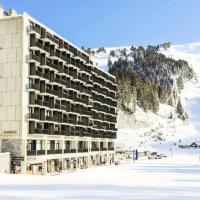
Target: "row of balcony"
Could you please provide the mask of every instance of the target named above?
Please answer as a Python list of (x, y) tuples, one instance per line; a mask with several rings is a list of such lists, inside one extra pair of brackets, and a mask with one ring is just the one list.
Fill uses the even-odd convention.
[(105, 124), (98, 121), (97, 120), (93, 126), (93, 128), (104, 130), (106, 130), (110, 131), (108, 130), (112, 131), (116, 131), (118, 130), (114, 127), (116, 126), (109, 126), (109, 124), (105, 123), (108, 125), (105, 125)]
[(104, 104), (114, 107), (117, 107), (117, 101), (116, 100), (112, 100), (108, 98), (98, 95), (97, 95), (93, 93), (92, 97), (93, 101), (96, 101), (101, 103)]
[(92, 132), (90, 131), (53, 131), (49, 129), (36, 129), (32, 132), (31, 130), (30, 133), (31, 134), (38, 134), (53, 135), (70, 136), (88, 137), (99, 138), (105, 138), (116, 139), (116, 132), (104, 131), (98, 131), (96, 130)]
[[(89, 108), (81, 107), (83, 108), (72, 106), (74, 107), (67, 106), (62, 104), (58, 104), (53, 102), (47, 101), (36, 99), (36, 100), (30, 103), (30, 105), (34, 105), (43, 106), (47, 107), (51, 109), (63, 110), (67, 112), (71, 112), (76, 113), (82, 115), (87, 115), (91, 116), (91, 110)], [(74, 98), (74, 100), (72, 97), (70, 98), (77, 102), (86, 103), (89, 101), (87, 100), (86, 100), (78, 98)]]
[(111, 115), (116, 115), (116, 114), (115, 110), (112, 110), (107, 107), (101, 105), (97, 103), (95, 103), (92, 109), (98, 111), (100, 111), (106, 113), (113, 114)]
[(27, 117), (29, 118), (27, 119), (31, 119), (45, 121), (55, 122), (62, 123), (66, 123), (76, 125), (89, 126), (89, 121), (76, 121), (75, 119), (71, 119), (58, 116), (44, 116), (37, 114), (33, 113), (29, 113)]
[(99, 94), (103, 94), (101, 95), (107, 96), (115, 100), (116, 99), (116, 95), (112, 92), (108, 92), (108, 91), (102, 88), (99, 87), (101, 86), (95, 86), (97, 87), (93, 87), (92, 90), (93, 91), (98, 93)]
[[(89, 56), (88, 56), (77, 49), (62, 39), (49, 33), (46, 29), (37, 24), (31, 23), (30, 27), (29, 28), (30, 33), (34, 33), (34, 32), (40, 35), (41, 36), (41, 40), (45, 41), (49, 41), (56, 45), (60, 50), (74, 55), (74, 57), (79, 57), (81, 61), (82, 60), (84, 61), (89, 65), (93, 65), (93, 62), (89, 60)], [(108, 75), (100, 70), (96, 68), (94, 69), (95, 73), (99, 74), (106, 79), (108, 79), (112, 82), (115, 83), (115, 79), (112, 77)], [(40, 48), (42, 48), (44, 47), (40, 45), (42, 44), (39, 44)], [(45, 50), (47, 50), (46, 48)]]
[[(79, 83), (79, 79), (72, 80), (76, 82), (69, 81), (71, 80), (69, 79), (63, 78), (59, 78), (53, 75), (50, 75), (50, 73), (45, 73), (39, 70), (36, 70), (35, 67), (31, 67), (30, 70), (30, 76), (38, 76), (39, 78), (43, 78), (47, 79), (50, 83), (56, 83), (65, 87), (69, 89), (71, 88), (80, 92), (87, 92), (91, 93), (91, 90), (85, 86), (81, 83)], [(85, 77), (82, 77), (80, 78), (85, 81), (83, 82), (91, 85), (92, 84), (89, 80), (89, 78), (87, 81)], [(75, 78), (79, 77), (78, 76), (77, 74), (73, 72), (68, 72)], [(86, 87), (86, 91), (85, 89)]]
[(115, 117), (108, 115), (104, 115), (104, 116), (96, 114), (97, 113), (93, 112), (92, 117), (92, 118), (97, 120), (111, 122), (112, 123), (116, 123), (117, 121), (116, 117)]
[[(115, 78), (109, 75), (98, 68), (95, 67), (93, 71), (97, 74), (102, 77), (106, 80), (108, 80), (113, 84), (115, 84), (116, 82)], [(113, 89), (113, 90), (117, 90), (114, 88), (117, 88), (113, 85), (114, 86)]]
[[(35, 43), (39, 45), (34, 46), (48, 53), (50, 53), (49, 56), (41, 54), (30, 54), (27, 56), (27, 60), (32, 63), (36, 63), (39, 65), (43, 66), (47, 66), (55, 70), (59, 73), (65, 73), (66, 75), (70, 75), (69, 74), (66, 70), (64, 72), (64, 65), (76, 69), (82, 74), (91, 75), (91, 68), (87, 66), (80, 62), (74, 60), (73, 58), (67, 57), (67, 55), (64, 55), (60, 53), (62, 52), (55, 51), (39, 43)], [(55, 62), (56, 60), (58, 62)], [(55, 61), (53, 61), (54, 59)]]
[[(87, 97), (91, 92), (88, 88), (80, 85), (76, 85), (72, 84), (67, 86), (69, 87), (64, 89), (66, 90), (63, 90), (60, 86), (58, 91), (58, 89), (54, 89), (54, 87), (51, 88), (48, 84), (46, 87), (46, 85), (42, 83), (43, 84), (35, 83), (31, 83), (27, 85), (28, 90), (29, 89), (32, 89), (40, 92), (41, 93), (45, 93), (56, 96), (58, 98), (63, 98), (71, 100), (75, 102), (81, 102), (79, 103), (89, 104), (89, 100), (88, 97), (87, 98), (77, 97), (77, 95), (72, 95), (63, 91), (67, 90), (68, 91), (72, 89), (76, 91), (77, 92), (81, 92), (82, 96), (87, 95)], [(46, 75), (44, 74), (44, 76), (48, 76)], [(57, 82), (59, 81), (57, 80), (56, 80)], [(60, 82), (61, 84), (61, 79)]]
[(63, 51), (66, 51), (74, 55), (79, 57), (86, 62), (89, 62), (89, 57), (84, 54), (77, 49), (71, 45), (69, 44), (65, 41), (59, 38), (58, 37), (51, 34), (45, 29), (39, 25), (35, 24), (32, 23), (29, 28), (29, 32), (31, 33), (35, 33), (34, 32), (40, 35), (42, 40), (46, 41), (50, 41), (51, 43), (56, 45), (60, 49)]
[(42, 150), (27, 150), (27, 156), (39, 156), (49, 154), (56, 154), (71, 153), (82, 153), (89, 152), (89, 150), (93, 152), (96, 151), (114, 151), (114, 148), (92, 148), (90, 149), (86, 148), (82, 148), (80, 149), (58, 149)]

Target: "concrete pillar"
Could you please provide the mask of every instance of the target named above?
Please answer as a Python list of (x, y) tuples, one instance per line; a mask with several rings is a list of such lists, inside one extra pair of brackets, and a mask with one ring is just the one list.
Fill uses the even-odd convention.
[(62, 171), (66, 170), (66, 161), (63, 157), (62, 162)]
[(21, 161), (21, 174), (26, 174), (26, 170), (27, 172), (26, 167), (26, 162), (25, 161)]
[(47, 155), (47, 140), (45, 139), (43, 143), (44, 145), (45, 155)]
[(47, 161), (43, 161), (42, 164), (42, 175), (48, 174), (47, 173)]
[(92, 166), (91, 165), (91, 156), (89, 155), (87, 156), (86, 157), (86, 167)]
[(4, 10), (2, 4), (0, 4), (0, 17), (3, 17), (3, 14)]

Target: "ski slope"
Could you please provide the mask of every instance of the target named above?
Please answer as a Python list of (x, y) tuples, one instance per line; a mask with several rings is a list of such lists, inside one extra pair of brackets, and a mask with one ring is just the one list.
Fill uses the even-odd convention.
[(163, 53), (167, 56), (172, 57), (176, 59), (183, 59), (187, 61), (193, 69), (196, 75), (196, 80), (193, 80), (185, 84), (185, 88), (182, 92), (182, 100), (184, 103), (189, 115), (189, 120), (190, 122), (194, 127), (199, 137), (200, 137), (200, 132), (199, 134), (200, 126), (200, 122), (199, 124), (200, 118), (200, 42), (196, 43), (191, 43), (183, 45), (175, 45), (169, 48), (167, 51), (163, 51)]

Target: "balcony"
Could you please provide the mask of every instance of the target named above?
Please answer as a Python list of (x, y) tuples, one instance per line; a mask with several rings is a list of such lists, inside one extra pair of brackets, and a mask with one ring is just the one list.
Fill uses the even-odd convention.
[(35, 113), (28, 113), (27, 116), (28, 119), (40, 120), (40, 115)]
[(88, 99), (76, 98), (75, 101), (85, 104), (88, 104), (89, 102), (89, 100)]
[(68, 71), (68, 74), (75, 79), (77, 79), (77, 77), (78, 77), (76, 72)]
[(45, 155), (45, 150), (27, 150), (27, 156), (32, 156), (41, 155)]
[(70, 149), (64, 149), (64, 153), (71, 153)]
[(69, 119), (67, 118), (63, 118), (63, 123), (69, 123)]
[(66, 68), (60, 67), (59, 70), (58, 74), (66, 75), (70, 74), (68, 72), (68, 70), (64, 69)]
[(61, 59), (64, 60), (68, 65), (70, 62), (70, 58), (66, 56), (61, 54)]
[(76, 149), (71, 149), (71, 151), (70, 149), (71, 153), (76, 153)]
[(65, 86), (66, 84), (66, 80), (61, 79), (56, 77), (55, 80), (56, 83), (60, 84)]
[(110, 151), (114, 151), (114, 147), (108, 147), (109, 152)]
[(50, 74), (46, 73), (41, 72), (43, 71), (36, 70), (34, 66), (31, 66), (30, 71), (30, 76), (34, 76), (35, 77), (36, 76), (42, 78), (44, 78), (48, 80), (50, 79)]
[(83, 92), (89, 94), (91, 94), (91, 90), (85, 87), (83, 87)]
[(39, 84), (29, 83), (27, 86), (28, 89), (37, 90), (35, 91), (40, 91), (40, 87)]
[(69, 97), (69, 94), (62, 92), (59, 93), (59, 98), (66, 99), (70, 98)]
[(88, 148), (79, 148), (78, 151), (78, 153), (81, 153), (88, 152)]
[(30, 49), (35, 50), (43, 51), (40, 53), (48, 53), (49, 55), (50, 51), (49, 47), (46, 46), (41, 43), (36, 39), (31, 39), (30, 42)]
[(116, 132), (112, 132), (110, 135), (111, 140), (112, 139), (116, 139), (117, 137), (117, 136)]
[(27, 156), (30, 156), (37, 155), (37, 151), (35, 150), (27, 150)]
[(50, 106), (50, 102), (46, 101), (41, 101), (43, 100), (36, 99), (35, 102), (35, 104), (48, 107)]
[(60, 104), (56, 103), (55, 106), (56, 109), (60, 109), (61, 108)]
[(36, 129), (35, 128), (34, 133), (29, 133), (32, 134), (50, 134), (50, 130), (48, 129)]
[(46, 88), (46, 92), (53, 95), (58, 96), (59, 94), (59, 92), (51, 89), (50, 88)]
[(100, 151), (107, 151), (107, 148), (102, 147), (101, 146)]
[(89, 126), (89, 122), (85, 121), (80, 121), (78, 122), (77, 123), (77, 124), (85, 126)]
[(64, 131), (55, 131), (55, 133), (54, 131), (55, 135), (66, 135), (66, 132)]
[(68, 119), (68, 123), (76, 125), (77, 123), (75, 119)]
[(76, 149), (64, 149), (64, 153), (76, 153)]
[(47, 60), (46, 63), (47, 66), (57, 71), (59, 71), (59, 66)]
[(95, 147), (93, 147), (92, 146), (91, 151), (99, 151), (99, 148)]
[(30, 62), (35, 62), (39, 64), (40, 64), (40, 56), (31, 54), (30, 54), (28, 55), (27, 56), (27, 61)]
[(41, 32), (40, 27), (33, 24), (31, 24), (28, 28), (28, 32), (31, 34), (37, 33), (38, 34), (42, 33)]
[(63, 111), (69, 112), (70, 111), (70, 107), (69, 106), (61, 105), (60, 109), (65, 110)]
[(58, 38), (55, 37), (49, 33), (45, 31), (42, 33), (42, 37), (41, 35), (42, 40), (47, 41), (45, 42), (50, 42), (52, 44), (57, 44), (55, 45), (59, 46), (59, 42)]
[(48, 121), (54, 121), (54, 117), (52, 116), (45, 116), (45, 120)]
[(62, 154), (62, 149), (50, 149), (52, 150), (47, 150), (47, 154)]

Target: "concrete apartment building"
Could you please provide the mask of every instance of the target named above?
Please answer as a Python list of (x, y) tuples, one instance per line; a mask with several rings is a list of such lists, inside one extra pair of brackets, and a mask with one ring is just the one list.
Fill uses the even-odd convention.
[(114, 149), (117, 129), (116, 128), (116, 82), (115, 77), (103, 71), (93, 64), (89, 55), (30, 16), (25, 13), (18, 15), (13, 9), (6, 13), (0, 5), (0, 152), (10, 152), (12, 161), (11, 165), (13, 173), (44, 174), (89, 167), (90, 166), (114, 162)]

